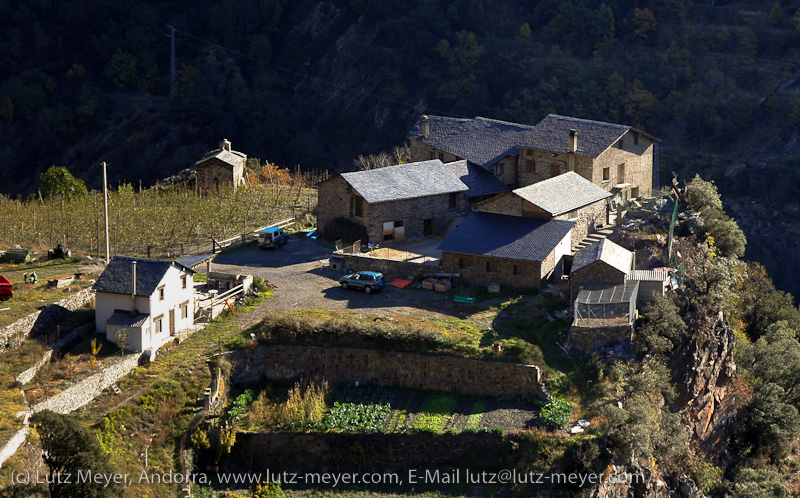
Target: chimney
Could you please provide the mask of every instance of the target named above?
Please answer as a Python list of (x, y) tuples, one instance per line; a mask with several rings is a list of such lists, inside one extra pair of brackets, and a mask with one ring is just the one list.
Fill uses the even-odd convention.
[(428, 138), (429, 134), (429, 119), (427, 115), (423, 115), (422, 117), (421, 128), (421, 134), (423, 138)]
[(131, 277), (132, 281), (131, 308), (131, 313), (135, 315), (136, 309), (135, 301), (136, 289), (136, 262), (134, 259), (131, 263)]
[(232, 151), (231, 150), (231, 143), (228, 139), (223, 139), (223, 140), (219, 145), (220, 150)]
[(578, 147), (577, 144), (577, 130), (575, 129), (570, 129), (569, 132), (569, 152), (573, 154), (576, 153)]

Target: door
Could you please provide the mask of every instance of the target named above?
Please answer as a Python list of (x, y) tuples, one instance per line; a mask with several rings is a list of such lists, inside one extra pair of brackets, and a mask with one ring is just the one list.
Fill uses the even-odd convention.
[(175, 310), (170, 308), (169, 313), (169, 319), (170, 335), (174, 336), (175, 334)]
[(426, 219), (424, 220), (423, 221), (423, 235), (426, 236), (432, 236), (434, 231), (434, 219)]
[(621, 184), (626, 183), (625, 180), (625, 165), (626, 164), (622, 163), (617, 165), (617, 177), (616, 184)]

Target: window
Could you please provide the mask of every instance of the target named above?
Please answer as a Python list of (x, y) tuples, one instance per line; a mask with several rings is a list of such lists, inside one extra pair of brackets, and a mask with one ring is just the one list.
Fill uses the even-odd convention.
[(430, 154), (430, 159), (433, 160), (434, 158), (434, 152), (432, 151), (430, 151), (429, 156)]
[(162, 315), (154, 319), (154, 323), (155, 333), (158, 334), (162, 332), (162, 323), (163, 315)]
[(465, 262), (463, 258), (459, 258), (458, 261), (458, 268), (460, 269), (464, 269), (465, 267)]
[(164, 299), (164, 288), (163, 286), (158, 288), (159, 300), (159, 301), (163, 301)]
[(533, 160), (528, 160), (526, 161), (527, 167), (527, 172), (530, 173), (534, 173), (535, 171), (535, 161)]
[(180, 310), (181, 308), (181, 318), (183, 319), (187, 319), (188, 317), (188, 302), (186, 302), (181, 305)]
[(504, 166), (502, 163), (495, 166), (495, 175), (498, 176), (502, 176), (504, 173)]
[(458, 209), (459, 207), (459, 193), (450, 193), (449, 196), (449, 207), (452, 209)]
[(486, 272), (489, 273), (496, 273), (497, 271), (497, 262), (487, 261), (486, 264)]
[(353, 195), (353, 215), (357, 217), (363, 217), (363, 198), (357, 195)]
[(444, 162), (444, 154), (441, 152), (439, 152), (438, 155), (438, 159), (443, 162)]
[(182, 284), (182, 288), (185, 289), (187, 288), (187, 276), (185, 275), (184, 274), (181, 278)]
[(555, 176), (559, 175), (559, 165), (557, 164), (552, 164), (551, 167), (551, 176), (555, 177)]
[(515, 264), (513, 266), (513, 275), (516, 276), (521, 276), (521, 270), (519, 266)]
[(610, 167), (604, 167), (602, 170), (602, 182), (606, 182), (610, 180)]

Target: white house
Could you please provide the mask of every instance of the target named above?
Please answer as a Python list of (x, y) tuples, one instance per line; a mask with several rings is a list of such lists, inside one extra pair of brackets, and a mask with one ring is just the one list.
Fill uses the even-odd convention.
[(107, 339), (116, 344), (117, 340), (115, 333), (121, 328), (128, 332), (127, 349), (141, 351), (155, 358), (155, 351), (170, 341), (178, 333), (192, 327), (194, 320), (193, 270), (171, 261), (115, 256), (93, 286), (96, 293), (96, 329), (98, 333), (105, 333)]

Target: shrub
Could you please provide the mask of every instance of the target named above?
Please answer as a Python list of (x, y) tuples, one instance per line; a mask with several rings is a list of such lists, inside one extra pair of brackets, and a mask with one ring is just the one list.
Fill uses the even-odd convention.
[(550, 427), (561, 427), (565, 425), (569, 422), (569, 418), (572, 413), (573, 407), (572, 403), (565, 400), (552, 397), (550, 397), (540, 410), (539, 419), (541, 424)]

